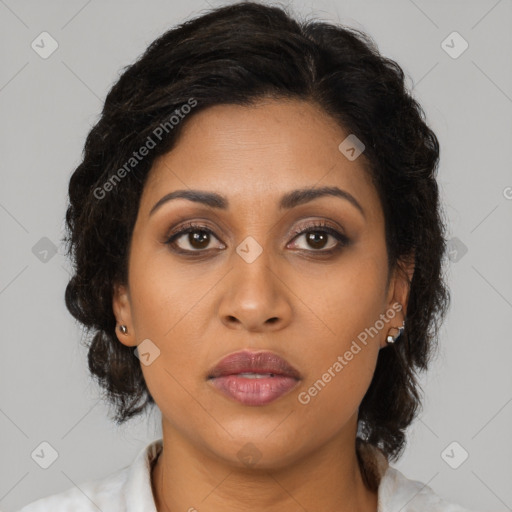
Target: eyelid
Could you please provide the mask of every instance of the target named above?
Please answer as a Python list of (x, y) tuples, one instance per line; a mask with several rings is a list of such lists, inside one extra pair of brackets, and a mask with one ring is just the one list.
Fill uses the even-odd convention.
[(333, 230), (346, 237), (344, 229), (336, 223), (332, 223), (325, 219), (314, 219), (316, 220), (303, 221), (295, 228), (291, 231), (293, 235), (302, 234), (306, 231), (314, 229), (322, 230), (321, 229), (329, 228)]
[[(304, 221), (294, 228), (290, 234), (292, 238), (288, 244), (297, 238), (310, 232), (318, 231), (326, 233), (336, 239), (337, 243), (334, 248), (328, 249), (320, 249), (316, 250), (312, 249), (297, 249), (301, 251), (326, 254), (337, 251), (348, 245), (351, 241), (342, 228), (338, 227), (334, 227), (325, 219)], [(218, 240), (225, 248), (226, 244), (220, 240), (212, 228), (198, 221), (188, 221), (168, 233), (162, 243), (173, 246), (175, 240), (188, 233), (196, 231), (202, 231), (207, 233)], [(199, 254), (209, 252), (209, 249), (193, 250), (174, 248), (175, 251), (184, 254), (190, 254), (194, 253)]]
[(169, 243), (170, 240), (182, 235), (190, 231), (204, 231), (210, 234), (216, 238), (220, 241), (219, 237), (215, 234), (214, 228), (208, 226), (204, 220), (195, 220), (191, 221), (186, 221), (178, 226), (171, 229), (167, 232), (164, 238), (164, 243)]
[(324, 219), (318, 220), (306, 222), (293, 230), (292, 234), (293, 236), (292, 241), (303, 235), (313, 232), (322, 232), (327, 234), (336, 239), (337, 243), (333, 248), (316, 250), (312, 249), (299, 249), (301, 251), (327, 255), (337, 252), (351, 243), (351, 239), (346, 235), (344, 229), (330, 225), (328, 221)]

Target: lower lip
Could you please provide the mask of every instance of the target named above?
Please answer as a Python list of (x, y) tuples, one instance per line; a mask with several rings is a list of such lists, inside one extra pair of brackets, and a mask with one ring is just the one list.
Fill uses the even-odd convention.
[(265, 405), (277, 399), (287, 393), (297, 385), (298, 381), (292, 377), (280, 376), (257, 378), (247, 378), (236, 375), (229, 375), (210, 379), (210, 380), (217, 389), (227, 396), (245, 405)]

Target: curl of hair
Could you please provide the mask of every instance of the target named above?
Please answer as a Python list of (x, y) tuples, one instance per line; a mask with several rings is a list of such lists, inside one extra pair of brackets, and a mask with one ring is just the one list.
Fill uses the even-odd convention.
[[(380, 55), (371, 37), (356, 29), (314, 20), (298, 21), (282, 8), (250, 2), (242, 2), (212, 10), (169, 30), (153, 42), (136, 62), (126, 68), (108, 93), (100, 118), (87, 136), (82, 159), (69, 181), (69, 202), (66, 218), (68, 253), (74, 264), (74, 274), (66, 287), (65, 300), (70, 313), (93, 334), (89, 341), (88, 365), (116, 411), (115, 420), (119, 425), (154, 403), (132, 348), (122, 345), (116, 338), (112, 300), (114, 283), (126, 283), (129, 245), (143, 187), (155, 158), (173, 149), (187, 120), (208, 106), (220, 104), (251, 105), (263, 98), (300, 99), (316, 103), (348, 132), (356, 135), (366, 145), (362, 158), (378, 192), (384, 211), (389, 270), (414, 257), (415, 269), (411, 280), (404, 335), (394, 344), (380, 351), (374, 377), (359, 409), (359, 440), (380, 448), (388, 458), (396, 459), (404, 448), (406, 427), (413, 421), (421, 403), (417, 372), (426, 369), (437, 340), (438, 329), (449, 303), (449, 294), (442, 277), (442, 262), (445, 251), (444, 230), (435, 176), (439, 159), (439, 142), (425, 121), (425, 112), (405, 88), (403, 71), (397, 63)], [(198, 102), (192, 112), (160, 140), (154, 149), (109, 190), (107, 197), (99, 199), (97, 191), (120, 170), (160, 124), (193, 98)]]

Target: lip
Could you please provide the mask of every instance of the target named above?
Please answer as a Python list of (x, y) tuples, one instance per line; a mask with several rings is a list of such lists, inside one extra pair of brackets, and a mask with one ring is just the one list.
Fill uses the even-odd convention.
[[(293, 389), (302, 378), (297, 369), (280, 356), (269, 351), (255, 352), (245, 350), (229, 354), (208, 372), (207, 380), (220, 392), (232, 399), (246, 405), (265, 405), (279, 398)], [(268, 376), (252, 378), (242, 375), (243, 373), (272, 374)]]

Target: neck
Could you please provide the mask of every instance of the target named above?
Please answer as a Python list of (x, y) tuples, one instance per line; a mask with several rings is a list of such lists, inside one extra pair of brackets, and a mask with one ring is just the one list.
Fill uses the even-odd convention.
[(305, 455), (282, 467), (261, 469), (237, 466), (212, 455), (208, 455), (172, 431), (164, 430), (162, 451), (152, 470), (152, 486), (157, 512), (173, 512), (180, 510), (194, 512), (205, 508), (210, 512), (232, 512), (242, 510), (249, 512), (292, 512), (308, 510), (329, 510), (339, 512), (359, 511), (364, 512), (377, 512), (377, 492), (369, 490), (365, 485), (358, 464), (354, 438), (351, 444), (345, 442), (340, 438), (334, 438), (312, 453)]

